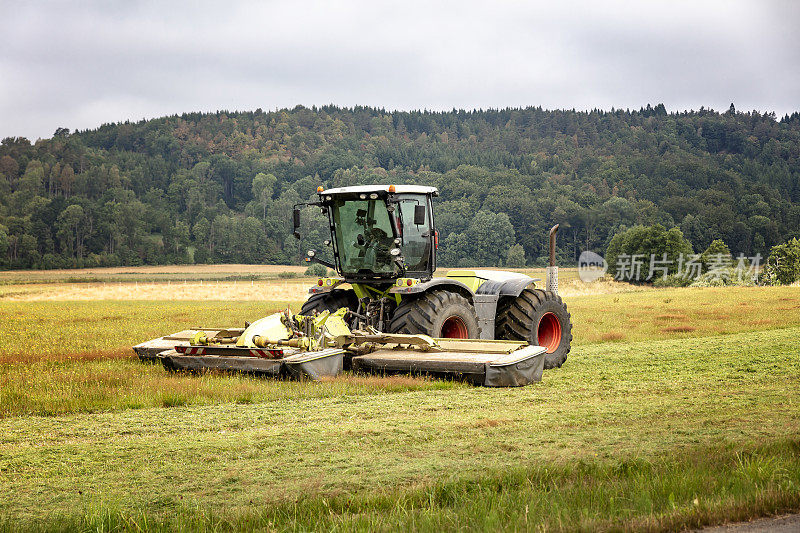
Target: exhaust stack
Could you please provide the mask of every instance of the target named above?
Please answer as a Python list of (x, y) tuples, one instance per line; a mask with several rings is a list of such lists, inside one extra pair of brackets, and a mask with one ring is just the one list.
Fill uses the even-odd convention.
[(546, 270), (547, 279), (546, 280), (546, 290), (558, 295), (558, 268), (555, 263), (556, 234), (559, 228), (559, 224), (555, 224), (550, 230), (549, 235), (549, 265)]

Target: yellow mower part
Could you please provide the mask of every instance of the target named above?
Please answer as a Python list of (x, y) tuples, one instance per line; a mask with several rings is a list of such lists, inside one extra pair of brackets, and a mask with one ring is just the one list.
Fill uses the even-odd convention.
[(351, 331), (345, 322), (344, 317), (349, 310), (346, 308), (339, 308), (336, 312), (329, 314), (323, 322), (318, 327), (324, 326), (327, 334), (332, 337), (337, 337), (350, 335)]
[(292, 332), (283, 323), (282, 319), (283, 313), (275, 313), (251, 323), (249, 327), (240, 335), (236, 345), (238, 347), (256, 347), (252, 340), (256, 335), (273, 340), (284, 340), (292, 338)]
[(192, 337), (191, 341), (190, 341), (192, 345), (208, 345), (208, 340), (205, 331), (197, 331)]

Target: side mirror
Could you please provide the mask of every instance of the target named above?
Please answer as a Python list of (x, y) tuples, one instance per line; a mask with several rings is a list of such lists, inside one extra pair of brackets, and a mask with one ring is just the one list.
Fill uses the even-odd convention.
[(301, 217), (300, 216), (300, 208), (295, 207), (293, 211), (293, 233), (295, 238), (299, 239), (301, 238), (299, 230), (300, 226)]
[(426, 209), (424, 205), (416, 204), (414, 210), (414, 224), (418, 226), (425, 224), (426, 218)]

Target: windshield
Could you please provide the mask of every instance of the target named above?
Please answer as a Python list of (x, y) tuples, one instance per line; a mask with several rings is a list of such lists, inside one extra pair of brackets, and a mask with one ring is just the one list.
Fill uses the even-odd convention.
[(336, 200), (333, 204), (333, 215), (336, 232), (336, 242), (343, 274), (358, 275), (394, 275), (395, 267), (390, 251), (393, 246), (393, 232), (386, 204), (383, 200)]

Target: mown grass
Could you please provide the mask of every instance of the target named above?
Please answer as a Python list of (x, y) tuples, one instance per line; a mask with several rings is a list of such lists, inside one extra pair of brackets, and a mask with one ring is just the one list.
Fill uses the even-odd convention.
[[(307, 266), (285, 265), (265, 265), (222, 264), (218, 265), (183, 265), (73, 269), (43, 270), (22, 270), (0, 271), (0, 286), (10, 284), (63, 283), (129, 282), (176, 281), (210, 281), (239, 280), (243, 281), (273, 279), (283, 272), (290, 272), (301, 276), (305, 271)], [(567, 281), (577, 280), (577, 268), (565, 268), (560, 270), (560, 280)], [(540, 268), (509, 269), (525, 273), (533, 277), (544, 279), (545, 269)], [(450, 268), (441, 268), (436, 271), (436, 276), (445, 276)]]
[(23, 301), (53, 301), (64, 302), (87, 301), (135, 301), (139, 300), (162, 301), (263, 301), (267, 294), (272, 301), (285, 301), (304, 300), (308, 294), (308, 288), (315, 282), (312, 278), (295, 277), (291, 279), (277, 279), (254, 281), (186, 281), (173, 283), (169, 282), (116, 282), (44, 283), (0, 285), (0, 300), (8, 302)]
[[(524, 506), (529, 505), (529, 526), (561, 529), (652, 525), (653, 529), (673, 528), (704, 516), (713, 521), (726, 513), (760, 513), (771, 506), (797, 506), (797, 463), (789, 460), (800, 433), (800, 361), (795, 353), (800, 327), (710, 337), (580, 346), (564, 368), (547, 372), (541, 384), (514, 390), (466, 387), (310, 398), (270, 399), (262, 403), (186, 406), (45, 417), (17, 416), (0, 420), (0, 494), (0, 513), (26, 526), (33, 521), (86, 528), (104, 520), (110, 525), (146, 518), (153, 528), (165, 519), (168, 527), (202, 525), (248, 529), (257, 524), (265, 529), (298, 499), (308, 506), (295, 524), (286, 515), (273, 525), (277, 528), (322, 529), (338, 524), (346, 528), (396, 527), (489, 529), (504, 524), (522, 529)], [(357, 502), (352, 512), (341, 506), (327, 518), (314, 513), (332, 502)], [(758, 455), (758, 460), (740, 469), (730, 462), (738, 450)], [(738, 484), (743, 471), (763, 472), (767, 479)], [(696, 515), (687, 510), (687, 503), (697, 497), (706, 514)], [(434, 495), (429, 511), (416, 505), (420, 495)], [(545, 483), (538, 477), (549, 472), (555, 477)], [(174, 512), (186, 523), (169, 523)], [(439, 501), (436, 487), (449, 487)]]
[[(42, 531), (331, 531), (348, 530), (375, 531), (663, 531), (710, 525), (729, 520), (745, 520), (800, 508), (800, 441), (789, 439), (766, 445), (697, 447), (678, 455), (661, 454), (651, 459), (626, 458), (529, 467), (515, 466), (477, 476), (455, 477), (420, 487), (388, 488), (375, 493), (324, 496), (314, 495), (237, 512), (201, 507), (182, 500), (173, 501), (169, 514), (148, 509), (124, 509), (115, 504), (89, 505), (82, 513), (57, 512), (45, 523), (24, 523), (25, 530)], [(0, 519), (0, 532), (21, 529), (18, 524)]]
[[(14, 301), (147, 300), (262, 300), (266, 294), (273, 300), (299, 300), (307, 298), (307, 288), (314, 283), (317, 278), (305, 276), (305, 267), (284, 267), (273, 265), (189, 265), (180, 267), (142, 267), (44, 271), (14, 271), (0, 272), (0, 300)], [(607, 282), (584, 284), (577, 279), (577, 269), (563, 269), (561, 277), (565, 294), (605, 293), (635, 290), (635, 287), (623, 283)], [(544, 279), (544, 269), (516, 269), (537, 278)], [(436, 276), (447, 275), (448, 269), (439, 269)]]

